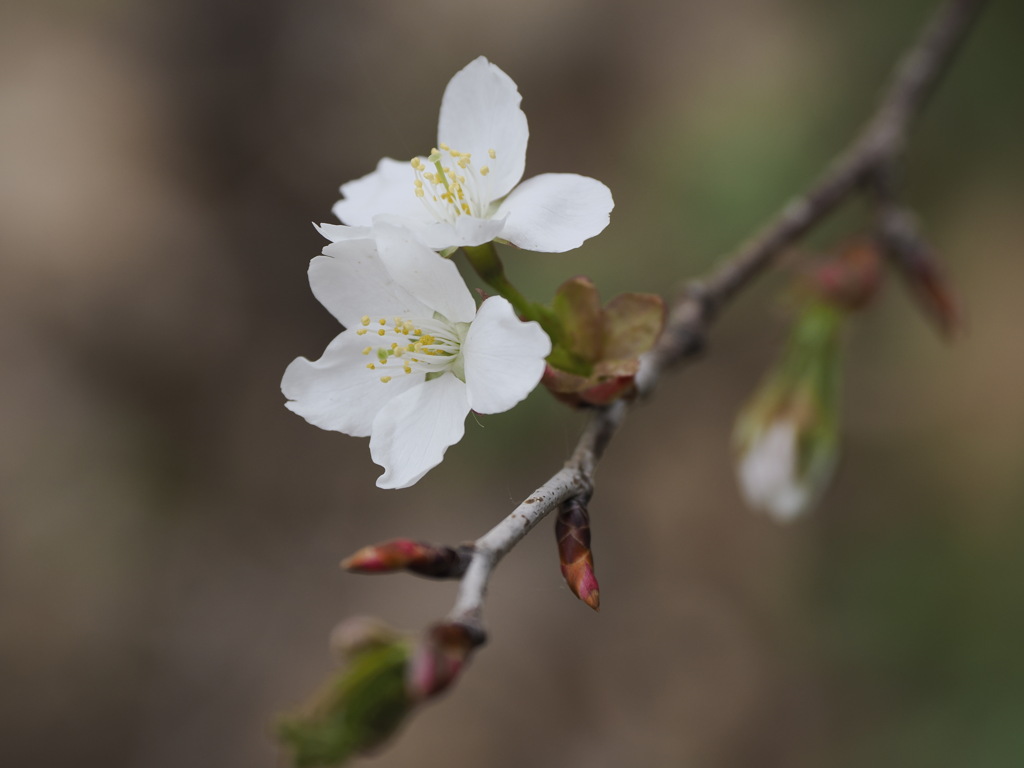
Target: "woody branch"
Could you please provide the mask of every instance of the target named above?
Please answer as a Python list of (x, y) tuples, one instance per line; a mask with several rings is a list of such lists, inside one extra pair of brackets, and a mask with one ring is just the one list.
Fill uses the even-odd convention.
[[(897, 66), (884, 97), (859, 134), (804, 193), (791, 200), (765, 226), (702, 280), (693, 282), (670, 307), (665, 328), (654, 349), (646, 355), (635, 383), (640, 398), (650, 395), (664, 371), (695, 356), (704, 348), (707, 335), (718, 313), (786, 250), (855, 194), (864, 193), (876, 204), (878, 234), (897, 266), (907, 266), (907, 259), (919, 259), (924, 250), (909, 213), (897, 200), (894, 181), (898, 163), (905, 150), (909, 129), (984, 6), (986, 0), (948, 0), (938, 10)], [(595, 471), (602, 454), (635, 401), (620, 400), (593, 411), (569, 461), (496, 526), (469, 545), (457, 599), (447, 621), (464, 624), (483, 637), (483, 607), (489, 580), (498, 562), (543, 519), (565, 501), (578, 497), (586, 503), (593, 491)]]

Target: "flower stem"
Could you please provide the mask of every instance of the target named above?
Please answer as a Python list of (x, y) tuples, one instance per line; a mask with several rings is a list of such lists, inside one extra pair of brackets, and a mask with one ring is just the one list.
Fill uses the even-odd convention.
[(492, 288), (509, 301), (520, 317), (538, 322), (556, 345), (563, 335), (560, 323), (551, 311), (546, 307), (531, 302), (510, 282), (505, 273), (503, 265), (492, 242), (477, 246), (463, 246), (462, 250), (466, 255), (469, 262), (478, 275)]

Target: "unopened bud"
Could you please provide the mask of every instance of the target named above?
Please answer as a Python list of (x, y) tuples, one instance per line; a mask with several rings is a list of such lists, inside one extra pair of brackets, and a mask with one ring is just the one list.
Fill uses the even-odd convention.
[(331, 649), (342, 659), (348, 658), (367, 648), (396, 642), (401, 637), (399, 633), (383, 621), (375, 617), (365, 616), (354, 616), (346, 619), (337, 624), (331, 633), (330, 642)]
[(809, 274), (810, 287), (817, 297), (833, 305), (848, 311), (858, 310), (869, 304), (876, 294), (882, 280), (882, 260), (877, 243), (865, 238), (850, 242), (834, 257), (816, 266)]
[(408, 641), (392, 630), (381, 633), (382, 624), (360, 619), (347, 626), (355, 635), (370, 633), (353, 641), (347, 651), (343, 669), (330, 680), (301, 713), (283, 719), (278, 725), (279, 737), (293, 750), (295, 766), (317, 766), (338, 765), (355, 755), (368, 751), (390, 737), (414, 707), (415, 702), (406, 691), (405, 678), (410, 651)]
[(780, 522), (788, 521), (808, 511), (818, 500), (830, 481), (838, 456), (840, 337), (844, 312), (831, 304), (815, 303), (806, 307), (795, 325), (785, 354), (738, 416), (734, 437), (738, 456), (737, 471), (740, 488), (746, 501), (755, 509), (766, 512)]
[(485, 637), (482, 631), (458, 622), (442, 622), (432, 626), (413, 651), (407, 668), (406, 685), (409, 696), (414, 700), (418, 701), (434, 696), (449, 687), (459, 674), (473, 650), (484, 642)]
[(599, 610), (599, 587), (594, 571), (593, 555), (590, 546), (590, 527), (588, 510), (577, 497), (563, 503), (559, 508), (555, 524), (555, 533), (558, 546), (561, 571), (568, 585), (575, 595), (595, 611)]
[(898, 252), (893, 259), (908, 288), (921, 310), (947, 341), (955, 336), (962, 327), (962, 316), (959, 305), (946, 276), (933, 252), (919, 242), (916, 247), (909, 247)]
[(469, 549), (462, 547), (456, 549), (445, 546), (437, 546), (408, 539), (396, 539), (363, 548), (341, 562), (341, 567), (351, 572), (360, 573), (388, 573), (404, 570), (426, 577), (437, 578), (456, 578), (462, 575), (468, 565), (469, 557)]

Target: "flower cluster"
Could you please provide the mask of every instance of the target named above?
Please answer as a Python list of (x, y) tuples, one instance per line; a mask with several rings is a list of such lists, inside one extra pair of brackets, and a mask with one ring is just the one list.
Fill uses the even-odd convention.
[[(496, 241), (531, 250), (563, 253), (605, 229), (613, 203), (608, 188), (596, 180), (572, 174), (541, 174), (521, 184), (529, 129), (515, 82), (481, 56), (455, 75), (446, 88), (441, 104), (437, 146), (408, 162), (383, 158), (373, 173), (341, 186), (342, 199), (332, 209), (342, 224), (321, 224), (318, 229), (330, 242), (308, 267), (313, 294), (345, 328), (329, 345), (319, 360), (295, 359), (281, 381), (288, 408), (318, 427), (370, 439), (371, 458), (385, 469), (376, 484), (383, 488), (409, 487), (440, 462), (447, 448), (462, 438), (467, 413), (491, 414), (506, 411), (524, 399), (540, 382), (552, 350), (551, 329), (543, 309), (528, 303), (507, 283), (491, 244)], [(473, 267), (500, 293), (477, 304), (449, 254), (463, 247)]]

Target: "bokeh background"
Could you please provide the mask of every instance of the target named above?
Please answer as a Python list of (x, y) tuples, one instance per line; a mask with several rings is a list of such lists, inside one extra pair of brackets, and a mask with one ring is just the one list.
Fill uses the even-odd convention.
[[(866, 116), (897, 56), (935, 3), (825, 0), (566, 0), (369, 2), (198, 0), (8, 1), (0, 14), (0, 765), (93, 768), (251, 768), (286, 764), (271, 735), (275, 717), (298, 706), (332, 669), (327, 637), (338, 619), (367, 612), (414, 631), (447, 612), (455, 587), (406, 577), (363, 578), (338, 572), (337, 560), (363, 544), (402, 535), (453, 543), (480, 535), (562, 463), (583, 421), (540, 391), (513, 413), (473, 420), (442, 466), (409, 491), (379, 491), (365, 441), (317, 430), (283, 408), (279, 377), (294, 356), (316, 357), (339, 328), (308, 292), (304, 267), (323, 244), (309, 222), (329, 220), (339, 184), (370, 171), (380, 156), (407, 158), (431, 147), (443, 85), (474, 56), (485, 54), (518, 81), (532, 129), (527, 174), (569, 170), (603, 179), (617, 197), (611, 228), (574, 254), (509, 254), (510, 274), (539, 299), (572, 274), (591, 274), (608, 297), (621, 290), (664, 292), (708, 269), (811, 180)], [(944, 345), (894, 281), (848, 337), (843, 463), (834, 486), (815, 515), (786, 528), (744, 509), (734, 484), (729, 439), (733, 416), (778, 351), (786, 331), (785, 276), (771, 275), (729, 308), (700, 363), (666, 378), (652, 401), (636, 409), (604, 460), (591, 510), (603, 612), (594, 616), (562, 584), (549, 525), (542, 526), (501, 564), (486, 608), (491, 637), (454, 692), (422, 711), (373, 766), (511, 766), (1020, 766), (1024, 760), (1024, 286), (1022, 4), (994, 2), (918, 126), (906, 167), (906, 190), (967, 308), (966, 334)], [(863, 219), (852, 205), (800, 248), (828, 250)]]

